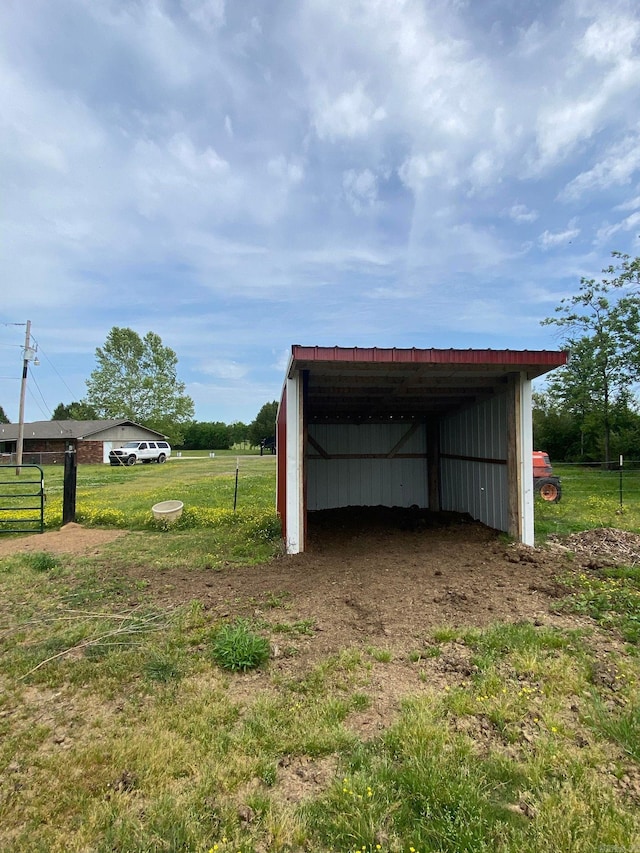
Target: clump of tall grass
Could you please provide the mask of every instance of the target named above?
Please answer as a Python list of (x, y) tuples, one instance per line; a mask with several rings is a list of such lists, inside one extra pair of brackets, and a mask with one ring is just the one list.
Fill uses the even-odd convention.
[(233, 622), (223, 625), (215, 634), (213, 646), (213, 658), (223, 668), (232, 671), (240, 671), (244, 672), (259, 667), (268, 660), (270, 652), (270, 646), (268, 641), (252, 629), (249, 623), (242, 619), (237, 619)]
[(60, 560), (54, 555), (46, 551), (24, 554), (22, 558), (24, 563), (33, 570), (39, 572), (47, 572), (60, 566)]

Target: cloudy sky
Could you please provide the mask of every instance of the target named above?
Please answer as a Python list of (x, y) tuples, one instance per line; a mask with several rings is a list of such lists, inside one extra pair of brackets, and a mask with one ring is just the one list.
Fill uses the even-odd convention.
[(1, 0), (0, 25), (0, 403), (11, 420), (17, 420), (25, 326), (10, 325), (30, 320), (40, 359), (29, 379), (26, 420), (48, 419), (56, 404), (82, 398), (96, 351), (114, 325), (155, 332), (178, 354), (180, 376), (195, 402), (197, 420), (251, 421), (263, 403), (279, 396), (290, 344), (556, 349), (554, 329), (538, 325), (584, 276), (596, 277), (614, 249), (639, 255), (640, 211), (640, 10), (635, 0), (240, 0)]

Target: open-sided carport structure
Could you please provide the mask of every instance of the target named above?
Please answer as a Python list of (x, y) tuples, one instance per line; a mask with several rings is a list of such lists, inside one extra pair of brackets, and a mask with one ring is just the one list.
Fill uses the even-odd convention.
[(566, 362), (566, 352), (542, 351), (312, 347), (293, 345), (277, 417), (277, 507), (283, 523), (283, 536), (289, 554), (305, 550), (308, 511), (349, 506), (398, 506), (462, 512), (525, 543), (533, 545), (532, 411), (531, 380)]

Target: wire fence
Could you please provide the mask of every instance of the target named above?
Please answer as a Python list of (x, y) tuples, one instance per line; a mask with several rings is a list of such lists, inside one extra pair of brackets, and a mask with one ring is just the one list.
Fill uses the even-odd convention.
[[(22, 459), (22, 464), (27, 465), (36, 465), (40, 466), (57, 464), (64, 465), (65, 457), (65, 451), (56, 452), (52, 451), (50, 452), (23, 452)], [(0, 453), (0, 465), (17, 465), (17, 453)]]
[(558, 463), (553, 466), (555, 475), (560, 477), (562, 482), (562, 492), (564, 497), (570, 496), (587, 499), (595, 496), (610, 501), (616, 501), (620, 506), (629, 505), (640, 506), (640, 460), (628, 460), (624, 459), (621, 466), (619, 461), (607, 464), (603, 462), (581, 463)]

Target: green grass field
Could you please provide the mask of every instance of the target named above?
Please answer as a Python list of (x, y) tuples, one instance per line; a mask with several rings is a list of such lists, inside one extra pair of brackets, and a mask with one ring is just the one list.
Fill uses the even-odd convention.
[(621, 479), (619, 471), (610, 471), (595, 467), (585, 467), (577, 465), (554, 465), (554, 473), (562, 479), (562, 500), (556, 504), (536, 499), (535, 506), (536, 541), (543, 542), (550, 533), (562, 535), (586, 529), (601, 527), (614, 527), (640, 533), (640, 469), (623, 470)]
[[(217, 452), (214, 458), (194, 454), (171, 460), (163, 465), (141, 464), (131, 467), (112, 467), (108, 465), (81, 465), (77, 470), (76, 522), (84, 525), (112, 527), (130, 530), (162, 531), (163, 524), (154, 519), (151, 508), (154, 504), (167, 500), (178, 500), (184, 503), (184, 514), (171, 528), (172, 537), (152, 537), (148, 541), (160, 551), (159, 559), (174, 558), (185, 549), (185, 560), (201, 564), (221, 564), (225, 562), (258, 562), (271, 556), (280, 536), (280, 525), (275, 510), (275, 457), (244, 456)], [(63, 503), (63, 468), (54, 466), (44, 466), (45, 490), (45, 526), (50, 530), (61, 526)], [(24, 467), (22, 477), (33, 477), (33, 472)], [(5, 488), (19, 490), (19, 484)], [(236, 464), (238, 472), (236, 493)]]
[[(312, 618), (294, 615), (284, 589), (255, 602), (252, 617), (236, 622), (236, 602), (229, 601), (227, 619), (213, 620), (203, 599), (178, 607), (158, 605), (131, 566), (162, 574), (170, 568), (223, 578), (239, 564), (259, 563), (279, 552), (278, 531), (274, 523), (274, 457), (240, 459), (238, 509), (234, 515), (235, 455), (121, 469), (93, 465), (78, 469), (78, 516), (84, 524), (133, 529), (96, 555), (19, 554), (0, 558), (0, 851), (172, 853), (292, 853), (296, 851), (355, 853), (517, 853), (637, 851), (640, 835), (640, 657), (631, 630), (640, 598), (640, 575), (627, 567), (570, 579), (564, 607), (593, 616), (592, 628), (571, 629), (525, 623), (499, 623), (483, 628), (439, 627), (424, 637), (429, 660), (454, 653), (468, 661), (470, 676), (463, 685), (455, 671), (433, 684), (421, 682), (420, 660), (400, 659), (366, 639), (291, 676), (268, 663), (254, 671), (249, 666), (265, 657), (265, 644), (286, 646), (291, 657), (316, 634)], [(561, 472), (566, 490), (559, 505), (536, 503), (538, 536), (613, 523), (637, 531), (637, 506), (617, 515), (597, 473)], [(370, 709), (378, 684), (392, 683), (398, 667), (414, 665), (421, 690), (401, 702), (384, 728), (362, 731), (356, 721)], [(151, 520), (150, 505), (166, 498), (183, 500), (186, 519), (174, 528), (162, 529)], [(47, 519), (55, 527), (61, 499), (61, 470), (46, 469)]]

